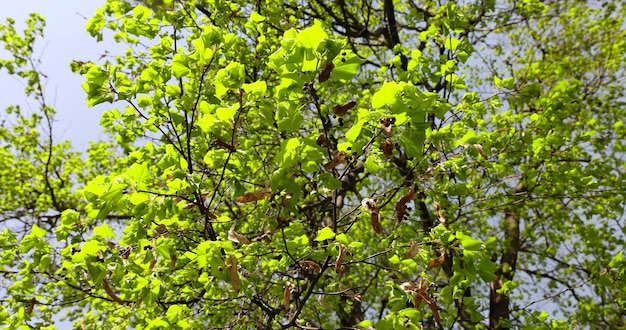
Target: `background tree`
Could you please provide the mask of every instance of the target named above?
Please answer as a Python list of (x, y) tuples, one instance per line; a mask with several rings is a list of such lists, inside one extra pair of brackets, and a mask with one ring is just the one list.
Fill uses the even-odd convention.
[[(72, 305), (68, 316), (78, 327), (189, 328), (460, 328), (624, 328), (623, 242), (624, 176), (623, 76), (623, 9), (618, 3), (513, 1), (472, 1), (463, 4), (407, 1), (256, 1), (152, 1), (144, 5), (109, 0), (86, 25), (89, 32), (101, 40), (107, 28), (130, 49), (102, 64), (74, 61), (71, 68), (84, 76), (88, 104), (110, 102), (117, 107), (103, 113), (101, 124), (124, 153), (111, 165), (112, 150), (91, 153), (93, 162), (110, 173), (79, 180), (66, 191), (70, 200), (54, 227), (58, 248), (52, 248), (39, 226), (23, 237), (4, 232), (3, 272), (15, 283), (6, 294), (3, 317), (10, 326), (46, 324), (62, 305)], [(550, 306), (552, 315), (540, 308)]]
[[(47, 76), (40, 70), (40, 60), (34, 54), (34, 43), (43, 36), (44, 18), (37, 14), (31, 14), (27, 20), (25, 29), (21, 33), (15, 30), (15, 21), (11, 19), (0, 25), (0, 42), (11, 57), (0, 60), (0, 67), (25, 86), (24, 94), (28, 103), (29, 111), (18, 105), (13, 105), (5, 109), (0, 125), (0, 193), (3, 197), (0, 206), (0, 223), (3, 229), (0, 235), (1, 255), (1, 279), (0, 300), (2, 304), (0, 319), (5, 326), (14, 327), (21, 325), (32, 314), (35, 321), (26, 323), (33, 327), (49, 325), (58, 309), (72, 303), (72, 288), (64, 286), (57, 287), (56, 283), (63, 274), (56, 273), (61, 262), (54, 246), (50, 244), (53, 231), (61, 226), (77, 226), (79, 223), (61, 223), (60, 218), (63, 211), (70, 209), (84, 213), (85, 203), (81, 196), (75, 194), (76, 187), (85, 185), (97, 175), (109, 172), (113, 165), (110, 143), (92, 142), (84, 155), (74, 150), (69, 141), (57, 141), (53, 129), (56, 111), (46, 97), (45, 88)], [(70, 294), (61, 299), (66, 292)]]

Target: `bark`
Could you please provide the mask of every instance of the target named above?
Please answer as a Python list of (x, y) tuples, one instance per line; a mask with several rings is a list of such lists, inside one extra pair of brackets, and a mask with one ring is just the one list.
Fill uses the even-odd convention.
[[(491, 329), (510, 329), (510, 301), (509, 296), (503, 293), (496, 292), (502, 288), (505, 282), (513, 279), (517, 263), (517, 258), (520, 248), (520, 224), (519, 217), (515, 212), (513, 208), (510, 207), (505, 210), (503, 251), (500, 262), (500, 266), (496, 272), (496, 277), (490, 284), (490, 312), (489, 317)], [(514, 191), (517, 199), (526, 189), (520, 184)]]
[[(387, 23), (387, 30), (385, 34), (387, 44), (389, 49), (393, 50), (395, 46), (401, 43), (400, 40), (397, 23), (395, 17), (395, 11), (393, 3), (393, 0), (385, 0), (384, 3), (385, 16)], [(407, 71), (408, 61), (407, 57), (403, 54), (399, 54), (401, 57), (401, 64), (402, 70)]]

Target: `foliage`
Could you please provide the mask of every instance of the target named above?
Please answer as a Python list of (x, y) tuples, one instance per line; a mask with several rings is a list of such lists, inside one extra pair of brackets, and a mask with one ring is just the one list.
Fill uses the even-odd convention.
[[(0, 235), (1, 255), (0, 260), (2, 281), (0, 319), (2, 324), (11, 328), (26, 324), (32, 327), (44, 327), (51, 324), (53, 316), (76, 296), (74, 288), (68, 287), (58, 282), (62, 275), (58, 270), (61, 262), (59, 255), (51, 243), (54, 230), (64, 227), (76, 227), (78, 223), (61, 222), (61, 212), (68, 210), (84, 210), (86, 203), (75, 191), (76, 187), (85, 185), (99, 174), (106, 173), (114, 166), (110, 143), (92, 142), (84, 155), (73, 149), (69, 141), (56, 141), (53, 132), (53, 124), (56, 111), (48, 102), (45, 93), (46, 75), (40, 71), (38, 59), (33, 54), (35, 41), (43, 37), (44, 19), (36, 14), (31, 14), (22, 33), (15, 30), (15, 20), (7, 19), (6, 24), (0, 24), (0, 41), (13, 58), (0, 59), (0, 69), (5, 69), (10, 76), (22, 81), (25, 88), (24, 94), (30, 101), (28, 106), (37, 110), (25, 112), (19, 104), (6, 107), (0, 126), (0, 192), (3, 197), (0, 206), (0, 221), (3, 230)], [(59, 246), (65, 246), (67, 242), (59, 242)]]
[[(32, 43), (42, 32), (42, 18), (33, 15), (22, 38), (9, 24), (1, 26), (2, 40), (14, 59), (0, 62), (8, 72), (27, 79), (27, 94), (37, 102), (41, 111), (28, 118), (15, 107), (8, 109), (17, 122), (2, 128), (3, 169), (24, 168), (22, 176), (2, 175), (2, 190), (9, 198), (0, 205), (8, 229), (12, 218), (28, 224), (28, 232), (3, 231), (2, 274), (12, 283), (4, 293), (0, 320), (9, 327), (53, 327), (52, 316), (64, 309), (76, 328), (378, 328), (554, 329), (571, 327), (624, 328), (624, 152), (624, 53), (623, 7), (617, 1), (600, 6), (585, 2), (479, 1), (465, 3), (325, 1), (153, 1), (138, 3), (110, 0), (88, 21), (87, 30), (101, 41), (112, 30), (115, 41), (128, 44), (128, 51), (101, 63), (73, 61), (70, 68), (83, 76), (87, 104), (111, 103), (111, 109), (102, 114), (101, 126), (115, 140), (120, 156), (106, 144), (94, 144), (85, 157), (72, 150), (68, 142), (52, 143), (52, 110), (45, 102), (40, 73), (32, 60)], [(43, 119), (47, 135), (42, 138), (36, 129)]]

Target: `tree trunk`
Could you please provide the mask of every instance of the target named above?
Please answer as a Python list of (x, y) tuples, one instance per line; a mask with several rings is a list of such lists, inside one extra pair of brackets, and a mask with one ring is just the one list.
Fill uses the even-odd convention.
[[(511, 312), (509, 304), (510, 300), (508, 295), (504, 292), (498, 293), (497, 291), (502, 288), (505, 282), (513, 279), (517, 261), (517, 257), (520, 246), (520, 224), (518, 215), (517, 216), (511, 207), (505, 209), (505, 223), (504, 240), (502, 248), (503, 252), (500, 262), (500, 266), (496, 272), (496, 278), (490, 283), (490, 312), (489, 316), (491, 329), (510, 329), (510, 314)], [(520, 194), (526, 190), (521, 184), (516, 187), (514, 192), (518, 200)]]

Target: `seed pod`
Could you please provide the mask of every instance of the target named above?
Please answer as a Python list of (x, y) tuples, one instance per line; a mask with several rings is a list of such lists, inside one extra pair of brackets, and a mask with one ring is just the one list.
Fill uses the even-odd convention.
[(393, 129), (392, 127), (395, 122), (395, 118), (390, 118), (382, 117), (379, 122), (385, 136), (387, 138), (391, 137), (393, 134)]
[(371, 214), (371, 219), (370, 217), (372, 227), (376, 233), (381, 234), (382, 232), (382, 227), (380, 223), (380, 215), (375, 201), (371, 198), (367, 198), (362, 201), (362, 206), (367, 212)]
[(393, 153), (394, 147), (394, 146), (393, 142), (389, 139), (385, 139), (381, 144), (381, 148), (383, 152), (383, 154), (387, 157), (391, 157)]
[(316, 144), (322, 147), (326, 147), (328, 144), (328, 142), (324, 134), (320, 134), (316, 141)]
[(231, 153), (236, 151), (236, 147), (226, 142), (225, 142), (219, 138), (217, 138), (216, 143), (218, 146), (223, 147), (226, 149)]
[(261, 200), (267, 197), (271, 194), (271, 188), (265, 188), (260, 190), (252, 192), (246, 193), (244, 195), (240, 196), (237, 198), (237, 202), (243, 203), (256, 201)]
[(335, 263), (335, 270), (338, 274), (340, 272), (342, 264), (343, 264), (345, 256), (347, 252), (347, 248), (344, 244), (340, 243), (340, 249), (339, 254)]
[(443, 215), (442, 209), (441, 205), (437, 202), (435, 200), (434, 205), (437, 215), (437, 217), (440, 223), (445, 223), (446, 221), (445, 217)]
[(247, 237), (236, 232), (235, 232), (233, 228), (231, 228), (228, 232), (228, 238), (229, 240), (237, 243), (246, 244), (246, 245), (251, 243), (250, 241)]
[(382, 227), (380, 221), (380, 217), (379, 213), (376, 212), (371, 214), (371, 223), (372, 227), (376, 233), (381, 234), (382, 234)]
[(378, 213), (378, 209), (375, 201), (371, 198), (366, 198), (362, 200), (362, 207), (369, 213)]
[(413, 258), (416, 256), (419, 251), (419, 247), (416, 241), (415, 240), (411, 240), (409, 245), (409, 249), (408, 258), (412, 259)]
[(294, 284), (290, 282), (286, 282), (284, 290), (283, 304), (284, 304), (286, 310), (289, 310), (291, 299), (292, 294), (295, 288), (295, 286)]
[(313, 270), (319, 273), (323, 272), (322, 271), (321, 267), (315, 262), (311, 260), (301, 260), (299, 263), (302, 268), (306, 270)]
[(347, 154), (345, 152), (339, 151), (331, 161), (324, 165), (325, 170), (330, 170), (340, 165), (341, 164), (345, 163), (345, 162), (347, 158)]
[(409, 189), (409, 190), (406, 195), (405, 195), (397, 202), (395, 207), (396, 209), (397, 218), (397, 222), (400, 223), (403, 219), (406, 213), (407, 208), (406, 205), (407, 203), (415, 198), (415, 194), (413, 186)]
[(347, 112), (349, 110), (355, 107), (357, 103), (356, 104), (355, 100), (344, 105), (335, 105), (333, 108), (333, 113), (338, 116), (340, 117), (345, 115)]
[(441, 255), (438, 257), (434, 259), (429, 262), (428, 267), (431, 268), (441, 265), (445, 262), (445, 251), (442, 251)]
[(329, 62), (325, 64), (324, 69), (320, 72), (319, 77), (319, 82), (322, 83), (328, 80), (330, 77), (332, 71), (335, 67), (334, 63), (330, 62)]
[(241, 282), (238, 271), (237, 263), (237, 259), (235, 255), (231, 254), (228, 259), (227, 262), (228, 273), (231, 284), (233, 288), (237, 293), (240, 292), (241, 288)]

